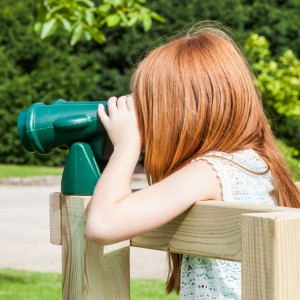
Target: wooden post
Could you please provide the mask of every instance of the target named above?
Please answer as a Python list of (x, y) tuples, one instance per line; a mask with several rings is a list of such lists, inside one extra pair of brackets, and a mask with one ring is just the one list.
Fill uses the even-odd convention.
[(300, 296), (300, 214), (296, 214), (284, 212), (275, 212), (271, 213), (254, 213), (242, 215), (242, 300), (255, 300), (259, 299), (274, 300), (297, 300)]
[(61, 194), (59, 193), (52, 193), (50, 196), (49, 208), (50, 210), (50, 242), (53, 244), (57, 245), (61, 245), (61, 199), (60, 201)]
[(60, 195), (61, 220), (62, 263), (63, 295), (62, 300), (108, 300), (115, 299), (126, 300), (130, 298), (129, 253), (129, 241), (106, 247), (100, 246), (86, 239), (85, 234), (85, 213), (90, 197), (84, 196), (68, 196)]

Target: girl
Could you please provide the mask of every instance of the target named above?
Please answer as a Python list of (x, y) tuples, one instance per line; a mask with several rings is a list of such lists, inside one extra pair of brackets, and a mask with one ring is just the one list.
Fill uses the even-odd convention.
[[(263, 111), (260, 99), (247, 63), (231, 39), (219, 29), (203, 28), (182, 38), (178, 38), (152, 51), (138, 66), (132, 81), (132, 90), (133, 96), (113, 97), (108, 100), (109, 117), (105, 112), (104, 107), (100, 105), (98, 111), (100, 119), (105, 127), (114, 146), (114, 151), (95, 189), (88, 213), (86, 232), (88, 238), (103, 244), (109, 244), (130, 238), (161, 226), (185, 211), (197, 201), (214, 199), (222, 201), (300, 207), (300, 194), (291, 179), (277, 148)], [(172, 261), (166, 286), (167, 292), (180, 291), (181, 299), (241, 299), (241, 267), (239, 263), (207, 258), (170, 254)], [(131, 192), (130, 181), (143, 144), (145, 148), (145, 169), (150, 186), (135, 193)]]

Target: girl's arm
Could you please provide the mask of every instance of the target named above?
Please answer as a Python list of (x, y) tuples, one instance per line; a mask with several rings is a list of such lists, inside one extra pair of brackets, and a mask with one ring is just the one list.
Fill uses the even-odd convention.
[(156, 228), (170, 221), (187, 209), (197, 201), (213, 199), (220, 200), (220, 186), (216, 175), (209, 164), (204, 161), (198, 161), (188, 165), (158, 183), (132, 194), (130, 186), (131, 178), (140, 153), (141, 143), (133, 103), (132, 97), (121, 97), (117, 100), (114, 96), (108, 101), (109, 117), (105, 113), (103, 106), (99, 105), (99, 116), (109, 135), (114, 147), (114, 151), (95, 189), (88, 211), (86, 230), (87, 238), (103, 244), (109, 244), (124, 240)]

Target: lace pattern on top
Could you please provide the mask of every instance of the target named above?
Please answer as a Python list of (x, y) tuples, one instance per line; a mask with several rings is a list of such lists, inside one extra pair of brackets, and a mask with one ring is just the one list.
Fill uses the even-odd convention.
[[(205, 160), (212, 166), (220, 182), (222, 191), (222, 197), (223, 201), (241, 203), (268, 205), (278, 205), (274, 197), (274, 183), (270, 172), (261, 175), (253, 174), (253, 172), (264, 173), (268, 167), (255, 151), (251, 149), (241, 151), (229, 154), (215, 151), (194, 160)], [(241, 265), (240, 263), (223, 260), (192, 256), (183, 255), (181, 271), (181, 284), (180, 299), (187, 300), (206, 299), (204, 300), (216, 299), (220, 300), (227, 299), (241, 299)], [(238, 164), (244, 167), (242, 169)]]

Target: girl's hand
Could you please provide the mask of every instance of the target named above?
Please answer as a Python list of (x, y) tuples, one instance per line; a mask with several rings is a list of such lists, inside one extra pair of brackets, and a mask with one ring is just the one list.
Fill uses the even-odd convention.
[(108, 101), (108, 107), (109, 115), (106, 114), (104, 107), (102, 104), (99, 105), (98, 110), (98, 114), (100, 119), (108, 133), (110, 139), (114, 146), (115, 151), (116, 150), (124, 151), (128, 150), (131, 152), (140, 154), (141, 146), (141, 141), (137, 123), (137, 121), (132, 94), (128, 96), (123, 96), (117, 99), (116, 97), (111, 97)]

